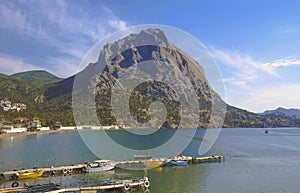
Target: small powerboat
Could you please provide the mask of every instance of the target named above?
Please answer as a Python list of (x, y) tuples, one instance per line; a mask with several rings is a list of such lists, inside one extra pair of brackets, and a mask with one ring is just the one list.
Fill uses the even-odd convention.
[(83, 171), (89, 173), (98, 172), (102, 172), (106, 171), (113, 170), (115, 166), (116, 165), (109, 160), (95, 160), (97, 161), (93, 161), (95, 162), (91, 164), (87, 164), (89, 165), (83, 169)]
[(168, 166), (187, 166), (188, 162), (187, 160), (172, 160), (168, 162), (165, 164)]
[(26, 179), (30, 179), (40, 177), (43, 175), (44, 171), (45, 170), (37, 170), (35, 171), (30, 172), (32, 171), (28, 172), (30, 171), (28, 171), (18, 174), (17, 175), (19, 180)]
[(155, 160), (149, 159), (151, 160), (146, 160), (144, 164), (145, 166), (145, 168), (149, 169), (153, 168), (157, 168), (161, 166), (163, 163), (163, 162), (159, 160)]

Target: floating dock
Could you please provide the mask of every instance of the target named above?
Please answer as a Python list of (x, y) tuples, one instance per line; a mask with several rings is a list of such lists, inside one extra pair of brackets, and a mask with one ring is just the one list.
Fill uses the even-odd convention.
[(16, 187), (0, 189), (0, 193), (14, 193), (18, 192), (27, 193), (44, 192), (53, 191), (55, 190), (59, 190), (59, 184), (51, 183), (46, 184), (30, 185), (29, 186), (23, 187)]
[(220, 162), (225, 160), (225, 157), (223, 156), (207, 156), (205, 157), (197, 157), (192, 159), (192, 162), (195, 163), (200, 163), (215, 162)]
[[(50, 176), (55, 174), (59, 174), (76, 173), (81, 173), (83, 168), (87, 166), (87, 164), (78, 164), (76, 165), (68, 166), (64, 166), (45, 168), (37, 168), (40, 170), (44, 170), (44, 172), (43, 176)], [(17, 174), (23, 173), (26, 172), (33, 172), (37, 170), (38, 169), (34, 168), (32, 169), (26, 169), (9, 171), (5, 171), (0, 173), (0, 181), (3, 180), (16, 180), (17, 178)]]
[(117, 181), (113, 183), (113, 182), (109, 184), (105, 185), (96, 186), (90, 187), (72, 188), (68, 188), (51, 191), (47, 192), (50, 193), (54, 193), (73, 192), (87, 192), (92, 193), (92, 192), (96, 193), (99, 191), (108, 191), (106, 190), (113, 191), (117, 190), (121, 191), (128, 192), (140, 190), (142, 189), (143, 190), (147, 189), (150, 185), (150, 183), (149, 181), (139, 180), (120, 180), (122, 181)]
[(0, 193), (9, 193), (14, 192), (15, 193), (22, 192), (26, 192), (27, 191), (26, 188), (22, 187), (17, 187), (13, 188), (8, 188), (0, 189)]
[(141, 190), (146, 190), (150, 187), (150, 183), (147, 178), (145, 181), (144, 179), (140, 179), (138, 180), (129, 180), (107, 181), (106, 183), (99, 185), (88, 187), (65, 188), (60, 188), (58, 184), (50, 183), (49, 184), (45, 184), (33, 185), (25, 187), (19, 187), (0, 189), (0, 193), (14, 193), (18, 192), (27, 193), (43, 192), (50, 193), (62, 193), (66, 192), (66, 193), (70, 192), (74, 193), (75, 192), (84, 193), (82, 192), (96, 193), (100, 191), (118, 191), (129, 192)]
[[(116, 168), (129, 169), (140, 169), (147, 168), (147, 163), (161, 163), (162, 166), (167, 162), (171, 160), (177, 161), (178, 160), (187, 160), (189, 164), (195, 163), (218, 162), (224, 161), (224, 156), (218, 156), (214, 155), (216, 156), (195, 157), (185, 156), (178, 156), (171, 158), (148, 159), (144, 160), (136, 160), (122, 161), (112, 162), (114, 163)], [(59, 175), (77, 173), (81, 173), (83, 172), (85, 167), (87, 167), (89, 163), (86, 162), (86, 163), (68, 166), (64, 166), (45, 168), (37, 168), (40, 170), (44, 170), (43, 178), (44, 177), (46, 177), (55, 175)], [(4, 171), (0, 173), (0, 181), (3, 180), (17, 180), (17, 178), (18, 174), (26, 172), (33, 172), (37, 170), (36, 168), (32, 169), (26, 169), (10, 171)], [(92, 165), (93, 167), (93, 164), (89, 164)]]

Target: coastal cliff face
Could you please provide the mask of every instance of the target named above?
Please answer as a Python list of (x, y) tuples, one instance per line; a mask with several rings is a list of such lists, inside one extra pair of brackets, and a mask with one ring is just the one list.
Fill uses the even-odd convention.
[[(97, 115), (102, 125), (110, 125), (117, 122), (116, 118), (112, 110), (111, 102), (112, 90), (126, 71), (135, 66), (150, 61), (160, 61), (157, 63), (143, 66), (145, 69), (160, 75), (166, 80), (179, 80), (183, 83), (178, 88), (183, 95), (183, 98), (188, 99), (188, 95), (184, 94), (186, 89), (194, 89), (196, 94), (195, 98), (199, 104), (199, 108), (198, 127), (206, 127), (210, 124), (219, 123), (218, 116), (211, 117), (211, 109), (212, 103), (227, 107), (225, 120), (223, 127), (275, 127), (300, 126), (300, 121), (298, 117), (288, 117), (280, 115), (261, 115), (253, 113), (227, 105), (211, 87), (200, 64), (171, 42), (161, 30), (157, 29), (149, 29), (141, 31), (139, 34), (132, 34), (124, 38), (111, 43), (106, 44), (101, 51), (97, 62), (89, 65), (79, 74), (84, 74), (88, 77), (93, 77), (93, 84), (97, 84), (94, 89)], [(0, 114), (12, 119), (18, 116), (39, 117), (43, 123), (49, 125), (56, 121), (59, 121), (66, 125), (74, 124), (72, 108), (72, 96), (73, 86), (76, 75), (58, 82), (44, 84), (39, 87), (30, 82), (22, 81), (12, 77), (2, 75), (0, 77), (6, 84), (0, 84), (1, 97), (22, 102), (27, 103), (28, 110), (22, 111), (17, 115), (10, 112), (0, 112)], [(158, 101), (162, 103), (165, 107), (167, 112), (165, 121), (162, 127), (169, 128), (177, 128), (181, 117), (180, 98), (171, 86), (161, 81), (147, 81), (134, 88), (129, 99), (129, 104), (130, 114), (138, 123), (147, 123), (151, 118), (149, 110), (151, 103)], [(176, 73), (160, 68), (159, 62), (170, 64), (171, 67), (180, 70)], [(25, 96), (18, 92), (24, 90)], [(224, 113), (225, 108), (222, 108), (220, 114)], [(188, 83), (181, 75), (188, 78)], [(39, 80), (34, 79), (36, 84)]]

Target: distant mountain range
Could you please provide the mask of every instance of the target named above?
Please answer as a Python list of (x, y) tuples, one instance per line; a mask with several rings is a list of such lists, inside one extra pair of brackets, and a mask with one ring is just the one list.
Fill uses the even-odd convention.
[(263, 113), (261, 114), (266, 115), (274, 115), (285, 116), (295, 118), (300, 118), (300, 109), (296, 109), (294, 108), (288, 109), (280, 107), (274, 110), (267, 110)]
[[(105, 45), (99, 56), (99, 60), (95, 63), (88, 66), (80, 73), (84, 73), (93, 75), (98, 64), (100, 63), (106, 66), (100, 76), (95, 79), (97, 87), (95, 92), (96, 108), (98, 117), (101, 123), (105, 125), (109, 125), (116, 122), (111, 105), (111, 89), (120, 75), (128, 68), (137, 63), (152, 59), (156, 60), (167, 61), (180, 69), (182, 73), (190, 79), (193, 87), (196, 92), (200, 107), (199, 112), (200, 115), (198, 127), (207, 127), (210, 116), (210, 107), (212, 103), (212, 94), (218, 103), (225, 103), (216, 92), (212, 90), (207, 80), (203, 70), (197, 62), (170, 42), (162, 30), (156, 29), (148, 29), (142, 31), (138, 34), (132, 34), (118, 41)], [(74, 80), (76, 75), (63, 79), (57, 77), (46, 71), (29, 71), (8, 76), (0, 73), (0, 99), (8, 99), (12, 101), (18, 101), (27, 105), (27, 109), (19, 112), (8, 112), (0, 111), (0, 115), (11, 121), (16, 117), (23, 116), (30, 118), (37, 117), (41, 120), (43, 125), (50, 125), (58, 121), (65, 125), (75, 125), (74, 121), (72, 107), (72, 93)], [(149, 120), (150, 116), (148, 110), (150, 102), (158, 100), (166, 105), (168, 112), (165, 122), (163, 126), (167, 128), (175, 128), (178, 123), (178, 111), (179, 105), (176, 97), (167, 86), (159, 83), (153, 84), (145, 84), (135, 90), (131, 99), (132, 109), (131, 115), (142, 122)], [(285, 116), (285, 114), (273, 113), (256, 114), (242, 109), (227, 105), (226, 115), (223, 127), (296, 127), (300, 126), (300, 120), (299, 116)], [(165, 46), (141, 46), (135, 47), (134, 43), (143, 41), (145, 38), (152, 39), (159, 45)], [(171, 74), (165, 73), (165, 75), (174, 78), (180, 78), (175, 74)], [(111, 52), (120, 53), (112, 59)], [(120, 52), (123, 48), (128, 48), (126, 51)], [(157, 95), (157, 90), (163, 94)]]

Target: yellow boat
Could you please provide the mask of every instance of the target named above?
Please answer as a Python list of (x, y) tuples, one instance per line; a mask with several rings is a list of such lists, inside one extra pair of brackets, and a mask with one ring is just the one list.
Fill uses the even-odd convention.
[(44, 171), (45, 170), (40, 170), (38, 171), (39, 170), (31, 172), (27, 171), (23, 173), (20, 173), (18, 176), (18, 178), (19, 180), (26, 179), (41, 177), (43, 175)]
[(153, 168), (157, 168), (161, 166), (163, 163), (162, 161), (158, 160), (146, 160), (145, 163), (145, 168), (149, 169)]
[(35, 182), (43, 182), (44, 180), (44, 178), (42, 177), (37, 177), (35, 178), (30, 178), (22, 179), (18, 179), (18, 182), (22, 183)]
[(150, 170), (157, 172), (162, 172), (163, 168), (161, 166), (154, 168), (150, 168)]

